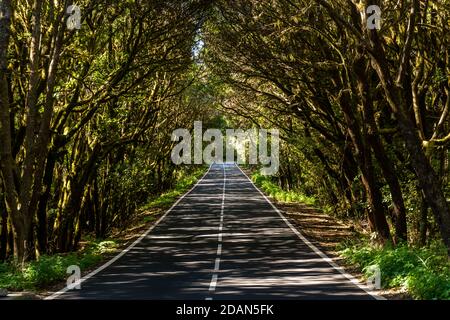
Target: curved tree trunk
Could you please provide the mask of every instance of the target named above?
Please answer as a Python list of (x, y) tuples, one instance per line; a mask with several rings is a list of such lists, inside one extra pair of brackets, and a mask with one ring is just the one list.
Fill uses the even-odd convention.
[(403, 241), (407, 242), (407, 230), (406, 211), (399, 181), (395, 171), (394, 165), (387, 155), (382, 142), (378, 134), (378, 129), (375, 120), (372, 98), (370, 91), (369, 80), (367, 73), (367, 66), (364, 58), (360, 57), (354, 62), (354, 68), (357, 79), (359, 95), (364, 109), (363, 114), (364, 122), (366, 123), (368, 132), (368, 141), (373, 151), (378, 163), (389, 186), (392, 199), (393, 211), (393, 219), (395, 230), (394, 244)]

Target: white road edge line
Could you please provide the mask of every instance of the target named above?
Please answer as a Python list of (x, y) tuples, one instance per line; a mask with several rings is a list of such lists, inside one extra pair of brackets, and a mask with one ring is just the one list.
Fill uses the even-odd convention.
[(308, 240), (300, 231), (296, 228), (286, 219), (279, 210), (267, 197), (253, 182), (244, 172), (239, 166), (235, 164), (235, 165), (244, 175), (250, 182), (253, 186), (264, 198), (272, 207), (278, 214), (281, 218), (296, 235), (310, 248), (318, 255), (335, 269), (339, 272), (349, 280), (355, 285), (370, 295), (377, 300), (387, 300), (386, 298), (378, 294), (364, 285), (352, 275), (346, 272), (343, 268), (338, 265), (329, 257)]
[[(80, 279), (80, 284), (98, 273), (106, 268), (112, 264), (124, 255), (150, 233), (170, 212), (178, 205), (180, 201), (193, 191), (198, 185), (206, 176), (210, 172), (212, 165), (210, 165), (208, 169), (204, 175), (195, 183), (195, 185), (179, 198), (159, 219), (136, 240), (126, 248), (114, 257), (104, 264), (98, 268), (94, 270)], [(62, 289), (43, 299), (46, 300), (52, 300), (63, 294), (70, 290), (67, 286)]]
[[(223, 235), (222, 235), (224, 215), (225, 202), (226, 188), (226, 171), (225, 166), (222, 162), (223, 174), (223, 180), (222, 199), (220, 217), (219, 229), (218, 238), (218, 244), (214, 269), (212, 277), (209, 288), (209, 292), (211, 293), (215, 291), (217, 284), (218, 277), (218, 273), (220, 269), (220, 262), (222, 250), (222, 241)], [(204, 300), (212, 300), (212, 297), (208, 297)]]

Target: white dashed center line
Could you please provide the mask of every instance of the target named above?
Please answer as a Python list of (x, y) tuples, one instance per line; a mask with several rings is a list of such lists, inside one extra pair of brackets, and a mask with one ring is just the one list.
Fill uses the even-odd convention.
[[(217, 283), (218, 277), (218, 273), (220, 269), (220, 262), (222, 250), (222, 240), (223, 236), (222, 231), (223, 231), (224, 211), (225, 204), (226, 182), (226, 171), (225, 166), (226, 165), (222, 164), (223, 172), (223, 184), (222, 199), (220, 215), (220, 220), (218, 232), (218, 244), (215, 262), (214, 269), (212, 277), (209, 288), (209, 292), (212, 293), (215, 291)], [(209, 296), (206, 300), (213, 300)]]

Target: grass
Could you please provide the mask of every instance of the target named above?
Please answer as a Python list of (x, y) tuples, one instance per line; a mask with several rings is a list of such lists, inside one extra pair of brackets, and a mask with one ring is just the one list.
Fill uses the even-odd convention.
[(205, 172), (205, 168), (201, 167), (190, 173), (181, 172), (177, 183), (174, 188), (166, 192), (151, 200), (145, 205), (143, 209), (147, 210), (158, 207), (158, 208), (162, 207), (163, 208), (168, 207), (174, 203), (177, 198), (189, 190), (198, 180)]
[(435, 242), (425, 247), (412, 247), (405, 244), (394, 247), (389, 246), (383, 247), (375, 247), (369, 244), (365, 239), (356, 243), (348, 243), (342, 244), (340, 253), (347, 262), (358, 267), (366, 278), (371, 276), (369, 266), (376, 265), (381, 269), (381, 284), (383, 288), (404, 288), (414, 299), (435, 299), (450, 300), (450, 265), (445, 246), (439, 242)]
[(115, 251), (117, 244), (111, 240), (105, 241), (92, 241), (81, 251), (67, 254), (43, 255), (38, 260), (29, 262), (24, 266), (23, 270), (16, 268), (13, 264), (6, 262), (0, 264), (0, 288), (14, 291), (33, 290), (54, 284), (60, 281), (64, 281), (70, 275), (66, 273), (68, 267), (72, 265), (77, 265), (82, 270), (86, 270), (102, 261), (105, 254)]
[(255, 172), (251, 177), (253, 182), (263, 191), (271, 197), (280, 202), (284, 202), (289, 203), (299, 202), (304, 203), (308, 205), (315, 205), (316, 203), (315, 198), (307, 196), (299, 192), (294, 190), (286, 191), (273, 182), (270, 176), (266, 176), (262, 175), (258, 172)]

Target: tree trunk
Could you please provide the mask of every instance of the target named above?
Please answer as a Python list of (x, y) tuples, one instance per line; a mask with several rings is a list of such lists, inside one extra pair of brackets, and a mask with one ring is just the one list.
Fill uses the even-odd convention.
[(425, 199), (422, 195), (421, 198), (421, 204), (419, 222), (418, 224), (419, 228), (419, 244), (422, 246), (426, 245), (427, 238), (428, 224), (428, 205)]
[(368, 134), (368, 140), (373, 150), (378, 163), (389, 186), (392, 199), (393, 211), (393, 219), (395, 230), (394, 244), (396, 244), (401, 241), (407, 242), (407, 229), (406, 212), (401, 189), (396, 173), (394, 165), (387, 155), (382, 142), (378, 134), (378, 130), (375, 119), (372, 98), (370, 91), (369, 80), (367, 74), (367, 69), (365, 59), (361, 57), (355, 60), (354, 67), (355, 73), (357, 77), (358, 90), (364, 111), (363, 112), (364, 121), (367, 126)]
[(13, 12), (10, 0), (2, 0), (0, 3), (0, 89), (0, 155), (1, 160), (0, 166), (5, 189), (8, 214), (12, 221), (14, 237), (14, 252), (15, 262), (19, 264), (23, 264), (25, 257), (26, 238), (25, 234), (26, 230), (25, 221), (21, 210), (21, 205), (16, 188), (17, 184), (15, 178), (17, 172), (12, 154), (11, 122), (9, 108), (9, 95), (7, 73), (7, 53), (9, 45), (10, 31), (10, 24)]
[(3, 193), (0, 193), (0, 261), (4, 261), (5, 260), (7, 256), (8, 234), (8, 217), (5, 204), (4, 197)]
[(44, 254), (48, 252), (48, 229), (47, 208), (47, 204), (50, 198), (50, 194), (53, 180), (53, 173), (57, 158), (57, 153), (56, 148), (52, 148), (49, 152), (48, 157), (46, 162), (46, 166), (43, 180), (44, 190), (39, 199), (37, 213), (37, 246), (39, 254)]
[(345, 119), (347, 123), (349, 134), (355, 148), (356, 156), (361, 173), (361, 179), (367, 194), (367, 199), (370, 207), (369, 218), (369, 223), (371, 224), (371, 228), (376, 231), (377, 235), (382, 243), (391, 241), (391, 237), (382, 202), (382, 197), (376, 182), (375, 171), (374, 173), (370, 150), (366, 145), (360, 132), (360, 128), (355, 115), (356, 111), (352, 107), (352, 103), (347, 90), (341, 94), (340, 104), (344, 114)]
[(439, 228), (442, 238), (448, 249), (450, 256), (450, 211), (443, 192), (442, 186), (422, 147), (422, 144), (412, 120), (408, 115), (405, 103), (406, 99), (403, 97), (404, 91), (399, 85), (394, 82), (390, 73), (388, 72), (389, 68), (379, 39), (377, 33), (372, 33), (372, 41), (373, 45), (372, 56), (372, 64), (376, 71), (380, 80), (390, 107), (397, 120), (400, 133), (405, 143), (406, 148), (411, 157), (411, 163), (427, 202), (432, 211)]

